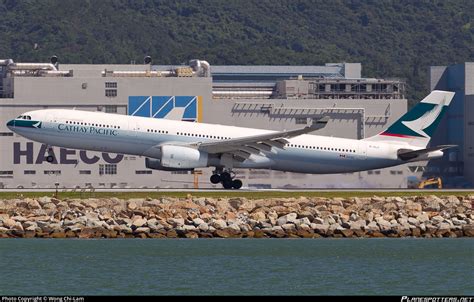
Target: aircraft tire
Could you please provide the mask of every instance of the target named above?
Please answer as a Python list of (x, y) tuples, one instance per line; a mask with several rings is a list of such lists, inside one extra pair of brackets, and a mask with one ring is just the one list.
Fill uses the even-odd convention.
[(232, 187), (235, 189), (240, 189), (242, 186), (242, 181), (238, 179), (234, 179), (232, 182)]
[(52, 163), (54, 161), (54, 157), (52, 155), (48, 155), (46, 158), (46, 161), (50, 163)]
[(227, 172), (224, 172), (220, 174), (221, 181), (227, 181), (231, 182), (232, 180), (231, 174)]
[(210, 182), (213, 184), (219, 184), (217, 183), (221, 182), (221, 177), (217, 174), (213, 174), (210, 178)]
[(229, 180), (224, 180), (222, 183), (222, 184), (225, 190), (226, 189), (232, 189), (233, 185), (233, 182)]

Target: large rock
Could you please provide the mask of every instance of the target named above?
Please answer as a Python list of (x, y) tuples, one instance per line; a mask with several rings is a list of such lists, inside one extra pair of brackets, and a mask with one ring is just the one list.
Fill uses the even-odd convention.
[(360, 230), (364, 229), (366, 225), (366, 221), (361, 219), (360, 220), (354, 221), (350, 223), (350, 225), (349, 229), (356, 230)]
[(18, 223), (14, 220), (10, 218), (8, 218), (3, 220), (3, 226), (9, 229), (10, 229), (14, 228), (17, 224)]
[(405, 210), (407, 214), (411, 217), (416, 217), (420, 215), (422, 211), (422, 206), (420, 203), (412, 201), (413, 200), (407, 200), (406, 204), (405, 205)]
[(126, 234), (132, 234), (133, 230), (129, 227), (125, 225), (119, 225), (119, 229), (121, 233)]
[(282, 216), (277, 219), (277, 225), (281, 226), (285, 224), (291, 223), (295, 223), (297, 218), (297, 214), (295, 213), (289, 213), (289, 214)]
[(380, 228), (377, 222), (373, 221), (371, 221), (365, 228), (367, 231), (378, 232), (380, 231)]
[(431, 221), (432, 223), (437, 225), (438, 224), (444, 221), (445, 220), (442, 216), (438, 215), (433, 217), (432, 216)]
[(21, 216), (14, 216), (12, 217), (11, 218), (11, 219), (21, 223), (28, 221), (28, 218)]
[(375, 219), (381, 231), (387, 231), (391, 230), (392, 226), (392, 224), (381, 217), (379, 217)]
[(161, 203), (161, 201), (159, 200), (153, 199), (151, 200), (147, 200), (143, 202), (143, 206), (151, 208), (159, 208)]
[(344, 237), (349, 238), (353, 237), (354, 233), (354, 231), (349, 229), (343, 229), (341, 230), (339, 229), (334, 231), (336, 232), (334, 233), (338, 234), (342, 234)]
[(470, 237), (474, 237), (474, 225), (470, 224), (471, 225), (464, 225), (463, 224), (462, 229), (464, 236)]
[(169, 218), (167, 222), (172, 225), (172, 226), (176, 228), (177, 227), (181, 226), (185, 224), (185, 222), (183, 218)]
[(135, 227), (135, 228), (139, 228), (145, 226), (147, 224), (147, 220), (144, 218), (138, 218), (134, 220), (133, 220), (132, 224), (132, 228)]
[(28, 200), (28, 205), (27, 205), (29, 209), (41, 209), (41, 205), (40, 204), (37, 200), (31, 199)]
[(451, 230), (451, 226), (450, 224), (445, 222), (441, 222), (440, 224), (439, 222), (438, 229), (439, 230)]
[(212, 226), (218, 230), (221, 229), (223, 229), (227, 227), (227, 225), (226, 221), (225, 221), (221, 219), (213, 219), (211, 222), (211, 226)]
[(254, 212), (250, 214), (250, 218), (257, 221), (264, 221), (266, 220), (266, 216), (264, 212), (262, 211), (256, 211), (258, 212)]
[(397, 208), (398, 208), (396, 204), (391, 202), (390, 202), (383, 204), (383, 209), (384, 211), (388, 211), (397, 210)]
[(228, 228), (237, 232), (240, 232), (241, 230), (239, 226), (237, 224), (233, 223), (231, 224), (230, 225), (229, 223)]
[(312, 212), (305, 210), (303, 211), (301, 211), (298, 215), (298, 217), (299, 219), (306, 218), (311, 222), (313, 222), (314, 218), (314, 216)]
[(454, 225), (459, 225), (457, 226), (467, 224), (467, 222), (463, 220), (459, 220), (457, 217), (453, 217), (451, 220)]
[(306, 217), (303, 218), (297, 219), (296, 219), (294, 223), (296, 225), (306, 224), (307, 225), (311, 224), (310, 220)]
[(294, 224), (290, 223), (286, 224), (281, 225), (282, 229), (283, 229), (287, 232), (295, 232), (296, 230), (296, 226)]
[(209, 230), (209, 225), (207, 223), (203, 223), (198, 225), (198, 229), (201, 231), (206, 232)]
[(198, 226), (205, 223), (206, 222), (202, 219), (200, 218), (196, 218), (194, 219), (193, 220), (193, 224), (196, 226)]
[(325, 223), (324, 219), (323, 219), (319, 217), (315, 217), (312, 222), (315, 224), (325, 224)]
[(271, 231), (274, 232), (284, 232), (283, 228), (280, 226), (275, 226), (271, 228)]
[(245, 201), (243, 198), (230, 198), (228, 202), (230, 206), (237, 210), (238, 210)]
[(40, 205), (43, 206), (48, 203), (52, 203), (52, 198), (47, 196), (44, 196), (37, 199), (37, 200)]
[(128, 209), (133, 211), (134, 210), (138, 208), (136, 207), (138, 207), (136, 203), (132, 201), (130, 201), (127, 206)]
[(418, 216), (416, 218), (420, 223), (424, 223), (430, 220), (428, 214), (423, 212), (424, 213), (422, 213)]
[(180, 229), (183, 229), (185, 231), (195, 231), (197, 228), (193, 225), (184, 225), (180, 227), (182, 228)]
[(434, 195), (433, 195), (426, 197), (423, 207), (423, 211), (427, 211), (438, 212), (440, 211), (442, 202), (443, 202), (441, 199)]
[[(83, 211), (85, 207), (84, 206), (83, 204), (77, 201), (74, 201), (68, 204), (69, 208), (74, 209), (76, 209), (80, 211)], [(57, 209), (62, 208), (62, 203), (61, 203), (57, 205)]]
[(26, 221), (22, 223), (22, 225), (25, 230), (29, 228), (30, 227), (32, 227), (37, 228), (38, 226), (36, 222), (32, 221)]
[(450, 196), (445, 197), (445, 202), (444, 200), (443, 204), (450, 207), (455, 208), (462, 203), (460, 201), (456, 196), (452, 195), (448, 195)]

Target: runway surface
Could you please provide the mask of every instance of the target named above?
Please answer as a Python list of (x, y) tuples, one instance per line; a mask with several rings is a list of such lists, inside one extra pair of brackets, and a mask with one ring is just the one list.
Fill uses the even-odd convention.
[[(435, 193), (446, 192), (446, 193), (453, 192), (472, 192), (474, 195), (474, 189), (411, 189), (389, 188), (378, 189), (370, 188), (365, 189), (363, 188), (337, 188), (333, 189), (321, 188), (282, 189), (253, 189), (243, 188), (239, 190), (209, 189), (188, 189), (184, 188), (176, 189), (163, 188), (157, 189), (129, 188), (120, 189), (118, 188), (109, 189), (105, 188), (96, 188), (92, 189), (88, 188), (81, 188), (75, 189), (71, 188), (65, 189), (60, 187), (57, 192), (114, 192), (118, 193), (123, 192), (123, 193), (132, 192), (185, 192), (192, 193), (211, 192), (216, 193), (220, 192), (224, 193), (233, 192), (317, 192), (355, 192), (353, 193), (362, 192), (366, 193), (371, 192), (392, 192), (407, 193), (411, 192), (415, 193), (420, 192), (431, 192)], [(12, 188), (10, 189), (0, 189), (0, 193), (2, 192), (9, 193), (16, 192), (20, 193), (25, 192), (54, 192), (57, 190), (53, 188), (26, 188), (22, 189)]]

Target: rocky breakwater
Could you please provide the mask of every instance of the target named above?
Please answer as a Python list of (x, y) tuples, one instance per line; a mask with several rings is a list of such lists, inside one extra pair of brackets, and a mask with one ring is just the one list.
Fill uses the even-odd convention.
[(472, 210), (474, 202), (474, 195), (461, 197), (453, 196), (438, 197), (434, 196), (415, 197), (327, 198), (276, 198), (255, 200), (242, 198), (197, 198), (190, 196), (184, 199), (172, 198), (123, 200), (115, 198), (93, 199), (57, 199), (49, 197), (0, 200), (0, 238), (16, 237), (67, 238), (129, 238), (133, 237), (146, 238), (204, 238), (219, 237), (223, 238), (250, 237), (258, 238), (267, 237), (293, 237), (306, 238), (329, 237), (451, 237), (474, 236), (474, 215)]

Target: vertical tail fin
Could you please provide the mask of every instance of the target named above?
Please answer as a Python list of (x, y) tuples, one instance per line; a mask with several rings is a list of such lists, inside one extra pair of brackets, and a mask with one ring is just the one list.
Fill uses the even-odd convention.
[(374, 136), (370, 137), (364, 140), (371, 141), (388, 141), (405, 142), (413, 146), (426, 147), (452, 99), (455, 93), (453, 92), (434, 90), (413, 108), (405, 114), (398, 120), (394, 123), (386, 130)]

